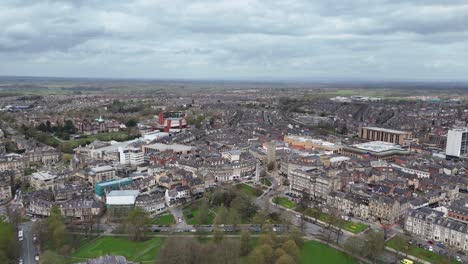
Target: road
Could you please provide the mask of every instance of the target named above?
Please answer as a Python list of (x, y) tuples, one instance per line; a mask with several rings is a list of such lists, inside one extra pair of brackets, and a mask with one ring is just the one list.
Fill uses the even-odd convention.
[(24, 263), (25, 264), (35, 264), (36, 262), (34, 258), (36, 254), (36, 248), (33, 241), (33, 233), (32, 229), (33, 223), (31, 222), (25, 222), (20, 225), (20, 227), (23, 231), (23, 241), (20, 243), (21, 247), (21, 258), (23, 259)]

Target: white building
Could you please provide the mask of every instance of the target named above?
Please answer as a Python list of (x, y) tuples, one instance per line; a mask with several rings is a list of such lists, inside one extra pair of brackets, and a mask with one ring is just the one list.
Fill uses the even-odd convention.
[(120, 162), (121, 164), (130, 165), (139, 165), (143, 163), (144, 163), (144, 154), (140, 148), (130, 147), (125, 148), (121, 147), (119, 147), (119, 152)]
[(40, 171), (42, 172), (36, 172), (31, 175), (30, 183), (36, 190), (40, 190), (53, 189), (55, 181), (57, 177), (57, 175), (46, 172)]
[(446, 156), (450, 158), (459, 158), (463, 156), (467, 156), (468, 154), (468, 128), (464, 127), (466, 128), (455, 128), (448, 131), (446, 147)]

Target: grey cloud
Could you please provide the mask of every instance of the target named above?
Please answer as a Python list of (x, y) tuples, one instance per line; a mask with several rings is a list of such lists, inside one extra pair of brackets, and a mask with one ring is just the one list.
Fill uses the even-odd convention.
[[(33, 73), (48, 75), (153, 77), (154, 72), (169, 78), (173, 77), (208, 78), (213, 75), (220, 77), (248, 76), (317, 77), (309, 74), (319, 74), (325, 76), (359, 75), (358, 77), (401, 77), (414, 76), (420, 78), (462, 78), (460, 72), (467, 71), (468, 51), (463, 48), (468, 40), (468, 6), (465, 0), (406, 0), (326, 0), (317, 1), (297, 0), (285, 1), (263, 0), (242, 0), (230, 1), (208, 0), (127, 0), (110, 1), (88, 0), (6, 0), (0, 2), (0, 60), (9, 62), (8, 70), (0, 65), (0, 74), (28, 75)], [(24, 72), (24, 64), (28, 65), (28, 72)], [(454, 70), (437, 70), (443, 67)]]

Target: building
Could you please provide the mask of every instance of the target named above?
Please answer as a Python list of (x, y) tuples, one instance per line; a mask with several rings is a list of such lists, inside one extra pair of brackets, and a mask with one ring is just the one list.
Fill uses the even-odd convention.
[(144, 163), (144, 155), (143, 151), (139, 148), (133, 147), (126, 147), (128, 148), (119, 147), (119, 151), (120, 163), (125, 165), (129, 165), (133, 166), (138, 165)]
[(369, 213), (369, 196), (364, 195), (355, 193), (331, 192), (328, 197), (327, 205), (338, 210), (346, 215), (353, 217), (357, 217), (363, 219), (368, 219)]
[(387, 224), (391, 225), (397, 223), (406, 212), (409, 207), (409, 201), (404, 198), (399, 198), (382, 195), (378, 194), (371, 195), (369, 202), (369, 216), (373, 221), (378, 222), (383, 224)]
[(158, 122), (160, 126), (164, 132), (178, 132), (183, 130), (187, 128), (187, 122), (182, 112), (160, 112), (158, 116)]
[(272, 141), (274, 142), (268, 142), (267, 145), (267, 152), (266, 150), (267, 156), (267, 162), (268, 166), (270, 164), (276, 165), (276, 142)]
[(111, 166), (106, 165), (104, 166), (99, 166), (91, 168), (88, 173), (88, 181), (94, 186), (98, 183), (104, 182), (112, 180), (117, 179), (116, 172), (115, 168)]
[(97, 118), (99, 119), (91, 120), (85, 120), (76, 123), (76, 126), (79, 132), (85, 135), (92, 135), (101, 133), (114, 132), (118, 132), (120, 129), (120, 123), (116, 121), (112, 120), (105, 120), (101, 117)]
[(405, 145), (413, 140), (413, 136), (412, 132), (395, 130), (376, 127), (363, 127), (359, 129), (359, 138), (369, 141), (381, 141), (401, 145)]
[(95, 196), (102, 197), (106, 194), (106, 190), (107, 191), (117, 190), (132, 183), (132, 178), (123, 178), (121, 179), (117, 179), (98, 183), (94, 185)]
[(137, 198), (139, 194), (139, 190), (115, 190), (108, 193), (106, 197), (106, 204), (107, 210), (111, 219), (120, 219), (126, 217), (130, 211), (134, 209)]
[(454, 220), (466, 223), (468, 223), (468, 198), (464, 198), (464, 199), (457, 200), (453, 202), (452, 203), (447, 209), (448, 213), (448, 217)]
[(13, 170), (21, 170), (25, 168), (26, 168), (27, 164), (26, 160), (22, 157), (24, 156), (15, 153), (11, 153), (9, 154), (1, 155), (0, 158), (0, 171)]
[(58, 175), (47, 172), (41, 171), (43, 172), (36, 172), (32, 174), (30, 179), (30, 183), (33, 188), (37, 190), (45, 190), (49, 189), (50, 190), (54, 189), (55, 183), (57, 176)]
[(139, 195), (136, 200), (135, 206), (142, 208), (142, 209), (150, 214), (150, 215), (154, 215), (158, 214), (166, 209), (166, 202), (164, 193), (153, 193), (151, 194)]
[(396, 157), (401, 156), (409, 155), (410, 151), (402, 148), (401, 146), (391, 143), (380, 141), (373, 141), (369, 142), (347, 146), (342, 147), (342, 154), (345, 156), (358, 158), (363, 159), (392, 159)]
[(194, 151), (196, 149), (194, 148), (195, 147), (178, 144), (169, 144), (171, 145), (160, 143), (156, 143), (154, 144), (146, 145), (142, 146), (143, 150), (144, 153), (163, 152), (167, 151), (172, 152), (176, 154), (188, 154)]
[(415, 210), (409, 212), (405, 222), (405, 230), (413, 235), (425, 240), (430, 240), (438, 242), (442, 242), (447, 245), (464, 251), (468, 251), (468, 226), (466, 223), (460, 222), (444, 217), (444, 213), (426, 207)]
[(0, 203), (8, 200), (12, 199), (12, 180), (14, 176), (14, 172), (12, 171), (3, 171), (1, 172), (0, 173)]
[(289, 147), (301, 149), (310, 150), (314, 149), (326, 151), (332, 151), (333, 153), (337, 153), (341, 150), (341, 146), (336, 144), (319, 139), (315, 139), (307, 136), (301, 136), (289, 135), (284, 137), (284, 142), (288, 144)]
[(446, 153), (446, 157), (450, 159), (456, 158), (467, 157), (468, 153), (468, 128), (464, 127), (466, 128), (460, 128), (450, 129), (448, 132), (447, 138)]

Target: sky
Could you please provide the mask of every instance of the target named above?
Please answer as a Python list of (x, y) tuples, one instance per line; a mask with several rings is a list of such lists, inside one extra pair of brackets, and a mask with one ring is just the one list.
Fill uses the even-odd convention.
[(268, 80), (311, 79), (331, 80), (336, 79), (403, 80), (468, 80), (468, 0), (262, 0), (0, 0), (0, 75), (68, 77), (146, 78), (155, 79), (264, 79)]

